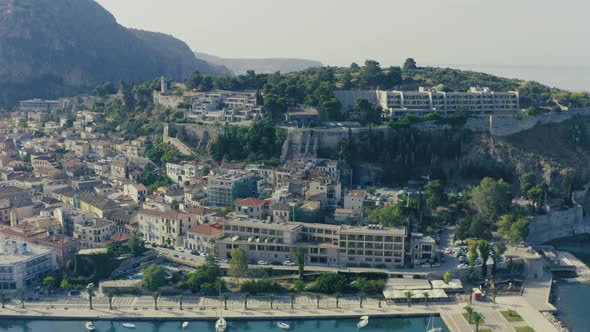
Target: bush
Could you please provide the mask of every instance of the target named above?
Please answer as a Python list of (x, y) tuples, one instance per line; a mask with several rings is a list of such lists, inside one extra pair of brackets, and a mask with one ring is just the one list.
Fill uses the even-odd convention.
[(282, 293), (287, 290), (282, 286), (276, 282), (273, 282), (267, 279), (263, 279), (256, 281), (247, 281), (241, 284), (240, 288), (240, 292), (245, 293), (251, 294), (272, 293)]
[(341, 292), (348, 287), (348, 282), (347, 278), (343, 275), (339, 273), (321, 273), (315, 281), (313, 285), (308, 290), (317, 293), (332, 294), (337, 292)]

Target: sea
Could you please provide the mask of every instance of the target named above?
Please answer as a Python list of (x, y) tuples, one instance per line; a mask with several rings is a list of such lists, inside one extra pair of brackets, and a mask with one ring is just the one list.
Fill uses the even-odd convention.
[[(571, 331), (578, 332), (590, 331), (590, 315), (588, 315), (588, 304), (590, 297), (590, 284), (583, 283), (567, 282), (560, 280), (554, 289), (555, 299), (554, 304), (558, 310), (558, 317)], [(568, 251), (584, 262), (586, 265), (590, 265), (590, 236), (586, 235), (561, 239), (550, 243), (556, 248), (563, 251)]]
[[(291, 326), (287, 331), (296, 332), (356, 332), (360, 331), (365, 332), (391, 331), (408, 332), (425, 332), (429, 323), (429, 317), (414, 317), (408, 318), (392, 317), (390, 318), (370, 318), (367, 326), (359, 330), (356, 325), (359, 320), (347, 318), (343, 319), (307, 320), (281, 320)], [(96, 332), (138, 331), (145, 332), (179, 332), (186, 331), (215, 332), (214, 321), (191, 321), (186, 329), (182, 329), (181, 322), (165, 321), (127, 321), (136, 325), (135, 329), (124, 328), (121, 321), (108, 321), (94, 321)], [(70, 320), (8, 320), (0, 319), (0, 331), (23, 332), (42, 332), (46, 331), (75, 332), (86, 331), (84, 321)], [(244, 331), (257, 332), (277, 332), (284, 331), (276, 325), (280, 320), (253, 321), (236, 320), (232, 321), (228, 319), (228, 332)], [(434, 327), (442, 327), (442, 331), (447, 332), (449, 331), (440, 318), (434, 317)]]

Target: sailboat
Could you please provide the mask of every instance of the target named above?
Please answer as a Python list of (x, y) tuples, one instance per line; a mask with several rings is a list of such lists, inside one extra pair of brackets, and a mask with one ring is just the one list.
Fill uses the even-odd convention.
[(442, 328), (440, 327), (434, 327), (434, 319), (433, 321), (434, 316), (432, 315), (431, 315), (428, 323), (426, 332), (441, 332), (442, 330)]
[(215, 328), (216, 332), (224, 332), (227, 327), (227, 323), (223, 316), (222, 311), (223, 313), (223, 308), (221, 298), (221, 286), (219, 286), (219, 296), (220, 308), (220, 313), (219, 317), (215, 323)]
[(184, 321), (183, 323), (182, 321), (181, 327), (184, 329), (188, 327), (189, 323), (188, 321)]
[(95, 327), (92, 321), (87, 321), (85, 324), (86, 329), (89, 331), (93, 331), (95, 328)]

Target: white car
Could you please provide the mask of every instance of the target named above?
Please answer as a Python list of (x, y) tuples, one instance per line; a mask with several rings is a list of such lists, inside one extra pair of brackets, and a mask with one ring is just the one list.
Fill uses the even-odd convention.
[(267, 261), (263, 260), (260, 260), (256, 263), (259, 265), (268, 265), (269, 263)]
[(185, 249), (182, 247), (176, 247), (175, 250), (180, 252), (184, 252)]
[(288, 261), (284, 261), (283, 264), (285, 266), (293, 266), (297, 265), (293, 262), (286, 260)]

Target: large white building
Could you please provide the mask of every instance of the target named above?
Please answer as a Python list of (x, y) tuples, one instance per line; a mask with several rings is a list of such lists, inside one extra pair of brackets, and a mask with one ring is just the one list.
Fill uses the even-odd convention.
[(8, 291), (15, 291), (20, 288), (27, 289), (37, 284), (46, 276), (57, 268), (54, 251), (49, 248), (17, 241), (0, 238), (0, 289)]
[(73, 233), (74, 237), (80, 241), (81, 248), (97, 248), (106, 247), (111, 236), (115, 231), (116, 227), (114, 222), (98, 218), (87, 220), (82, 220), (75, 223)]
[(486, 87), (471, 87), (467, 92), (444, 92), (440, 91), (436, 88), (428, 88), (420, 87), (418, 91), (377, 91), (377, 97), (380, 105), (387, 114), (391, 117), (399, 117), (410, 114), (423, 115), (434, 112), (439, 112), (443, 114), (448, 114), (462, 109), (467, 110), (470, 114), (479, 115), (503, 113), (514, 113), (520, 109), (518, 92), (511, 91), (507, 92), (495, 92)]

